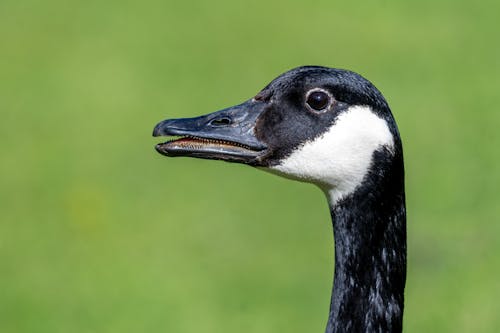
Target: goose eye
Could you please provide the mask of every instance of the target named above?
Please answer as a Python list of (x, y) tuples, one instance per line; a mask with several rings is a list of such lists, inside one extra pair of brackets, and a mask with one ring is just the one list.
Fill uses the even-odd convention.
[(306, 102), (309, 107), (316, 111), (320, 111), (326, 108), (330, 103), (330, 97), (326, 92), (322, 91), (314, 91), (308, 94)]

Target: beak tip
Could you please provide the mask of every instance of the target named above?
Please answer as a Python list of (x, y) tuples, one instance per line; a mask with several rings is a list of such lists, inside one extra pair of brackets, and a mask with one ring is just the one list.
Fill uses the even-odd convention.
[(162, 123), (157, 124), (153, 130), (152, 135), (154, 137), (162, 136), (163, 135), (162, 126), (160, 126), (164, 123), (160, 122)]
[(154, 145), (156, 146), (154, 147), (157, 152), (163, 155), (167, 156), (167, 154), (165, 150), (163, 148), (161, 144), (156, 144), (158, 145)]

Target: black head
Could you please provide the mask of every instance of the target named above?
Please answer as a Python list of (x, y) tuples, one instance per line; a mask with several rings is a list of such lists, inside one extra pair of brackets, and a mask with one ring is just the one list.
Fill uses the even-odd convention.
[[(397, 129), (389, 108), (382, 94), (367, 80), (352, 71), (314, 66), (307, 66), (293, 69), (277, 77), (253, 98), (241, 104), (203, 116), (192, 118), (166, 120), (156, 125), (153, 136), (181, 136), (181, 138), (156, 145), (157, 151), (167, 156), (185, 156), (224, 160), (271, 168), (294, 177), (315, 180), (322, 183), (315, 175), (307, 175), (309, 167), (305, 166), (305, 170), (291, 170), (278, 167), (294, 153), (330, 132), (342, 116), (357, 107), (362, 108), (370, 114), (370, 119), (354, 115), (338, 133), (348, 132), (339, 138), (337, 143), (330, 141), (321, 143), (323, 148), (313, 147), (311, 154), (315, 154), (322, 158), (318, 151), (323, 151), (327, 159), (336, 158), (330, 154), (338, 154), (333, 146), (338, 145), (337, 149), (359, 146), (359, 140), (371, 141), (369, 130), (364, 127), (374, 127), (373, 119), (379, 119), (387, 129), (394, 145), (394, 137), (399, 145)], [(388, 139), (375, 138), (376, 144), (385, 144)], [(316, 170), (316, 172), (329, 172), (329, 170)], [(354, 126), (359, 128), (345, 128)]]

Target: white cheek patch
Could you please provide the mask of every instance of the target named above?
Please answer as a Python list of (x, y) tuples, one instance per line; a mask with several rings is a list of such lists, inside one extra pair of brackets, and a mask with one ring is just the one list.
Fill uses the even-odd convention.
[(361, 183), (368, 171), (371, 164), (373, 153), (382, 146), (386, 146), (389, 150), (393, 151), (394, 139), (385, 120), (379, 117), (367, 106), (354, 106), (339, 115), (332, 127), (322, 135), (313, 140), (306, 142), (295, 150), (278, 165), (271, 167), (272, 170), (284, 175), (317, 184), (326, 189), (332, 206), (340, 199), (353, 192)]

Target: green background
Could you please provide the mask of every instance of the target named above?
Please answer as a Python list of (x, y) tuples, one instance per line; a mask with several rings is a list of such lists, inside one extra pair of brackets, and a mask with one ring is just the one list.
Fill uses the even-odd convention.
[(33, 1), (0, 1), (0, 333), (15, 332), (323, 332), (327, 320), (333, 265), (332, 235), (326, 199), (316, 187), (287, 180), (244, 166), (210, 161), (165, 158), (154, 152), (153, 126), (162, 119), (203, 114), (233, 105), (253, 96), (275, 76), (295, 66), (313, 64), (352, 69), (373, 81), (390, 102), (405, 144), (409, 255), (404, 326), (406, 332), (499, 332), (500, 178), (498, 88), (500, 84), (499, 1), (267, 1)]

